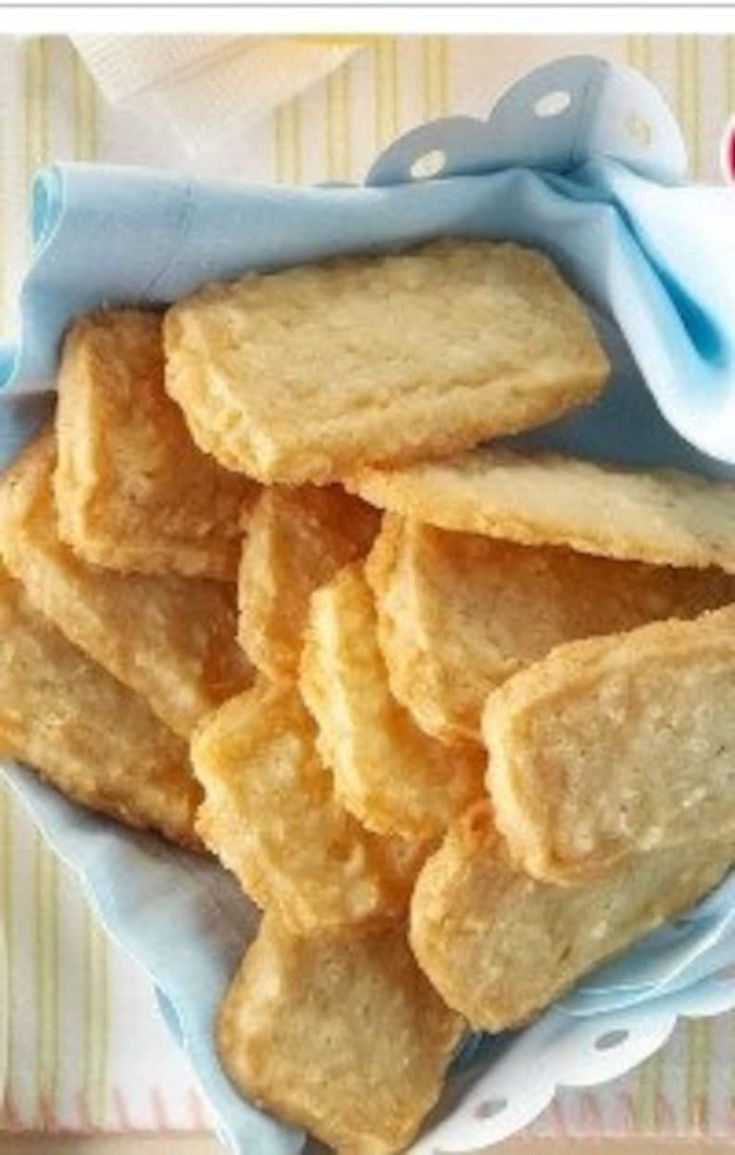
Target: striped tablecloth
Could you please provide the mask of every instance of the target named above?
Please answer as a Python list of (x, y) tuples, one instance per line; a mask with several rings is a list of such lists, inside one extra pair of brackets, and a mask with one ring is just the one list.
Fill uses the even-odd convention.
[[(695, 177), (717, 181), (719, 143), (724, 126), (735, 109), (735, 40), (726, 38), (444, 38), (376, 39), (325, 81), (279, 110), (257, 129), (234, 133), (221, 153), (196, 160), (184, 155), (170, 129), (103, 106), (81, 61), (65, 39), (16, 40), (0, 37), (0, 310), (5, 328), (11, 325), (15, 286), (27, 254), (25, 200), (33, 169), (54, 157), (179, 166), (194, 172), (259, 181), (306, 182), (359, 180), (375, 153), (399, 133), (423, 120), (451, 112), (484, 114), (501, 88), (535, 63), (569, 52), (597, 53), (628, 62), (649, 74), (668, 96), (683, 126)], [(99, 931), (73, 881), (46, 850), (13, 799), (0, 791), (0, 922), (8, 962), (4, 993), (10, 1015), (0, 1015), (0, 1056), (6, 1052), (8, 1072), (0, 1129), (197, 1130), (206, 1126), (205, 1111), (188, 1069), (159, 1022), (150, 988), (131, 962)], [(627, 1078), (593, 1092), (564, 1092), (532, 1128), (535, 1135), (735, 1135), (735, 1015), (683, 1024), (665, 1050)]]

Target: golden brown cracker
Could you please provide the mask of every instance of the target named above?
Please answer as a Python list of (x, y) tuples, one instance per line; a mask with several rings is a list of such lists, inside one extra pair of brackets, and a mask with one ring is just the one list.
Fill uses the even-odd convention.
[(490, 437), (539, 425), (598, 396), (609, 368), (585, 308), (546, 256), (514, 244), (445, 240), (403, 253), (350, 257), (207, 287), (173, 306), (165, 316), (166, 387), (183, 409), (196, 442), (226, 465), (266, 482), (294, 484), (334, 480), (362, 465), (442, 456)]
[(131, 309), (96, 313), (75, 322), (64, 341), (58, 386), (57, 422), (59, 458), (56, 480), (61, 535), (86, 561), (122, 571), (207, 577), (232, 580), (236, 578), (242, 532), (238, 521), (243, 510), (254, 502), (259, 487), (246, 479), (226, 470), (194, 445), (181, 413), (164, 390), (164, 366), (160, 315)]
[(192, 742), (192, 764), (206, 794), (197, 825), (206, 844), (238, 878), (246, 892), (262, 907), (274, 907), (294, 931), (307, 932), (321, 927), (339, 929), (385, 922), (405, 912), (414, 879), (428, 849), (371, 834), (345, 811), (334, 795), (332, 778), (317, 755), (315, 727), (294, 686), (261, 683), (225, 704), (204, 723)]
[(451, 532), (386, 513), (383, 527), (365, 568), (376, 598), (379, 638), (393, 694), (408, 709), (421, 728), (446, 743), (480, 739), (480, 717), (487, 695), (512, 675), (566, 641), (632, 629), (655, 619), (692, 617), (735, 600), (735, 578), (716, 568), (705, 570), (656, 566), (585, 555), (560, 547), (531, 547), (472, 534)]
[(735, 573), (735, 482), (716, 481), (679, 470), (650, 470), (604, 464), (552, 454), (523, 454), (510, 450), (486, 447), (437, 463), (424, 463), (390, 471), (367, 469), (346, 479), (346, 486), (377, 506), (444, 529), (485, 535), (524, 544), (569, 546), (578, 552), (655, 564), (704, 568), (715, 566)]
[(409, 838), (431, 838), (441, 834), (451, 820), (484, 791), (482, 777), (487, 756), (479, 743), (465, 743), (448, 748), (422, 732), (390, 692), (385, 664), (378, 645), (376, 617), (372, 594), (357, 564), (343, 570), (339, 576), (313, 594), (309, 628), (303, 657), (302, 692), (319, 725), (318, 749), (334, 774), (336, 792), (342, 801), (368, 828)]
[(322, 934), (296, 938), (286, 932), (272, 915), (267, 915), (220, 1007), (216, 1032), (218, 1053), (228, 1074), (247, 1096), (289, 1122), (303, 1127), (343, 1155), (385, 1155), (404, 1150), (439, 1097), (445, 1071), (462, 1031), (462, 1020), (447, 1008), (418, 969), (406, 942), (404, 927), (346, 942)]
[(488, 697), (482, 729), (489, 751), (488, 781), (499, 827), (515, 860), (531, 874), (543, 880), (569, 882), (599, 877), (636, 852), (731, 838), (735, 832), (735, 605), (691, 620), (655, 623), (625, 634), (566, 644), (510, 680)]
[(515, 870), (494, 827), (489, 805), (481, 802), (468, 811), (448, 834), (441, 848), (428, 860), (418, 880), (412, 901), (410, 942), (419, 964), (443, 998), (476, 1028), (494, 1032), (517, 1027), (551, 1003), (584, 974), (667, 920), (687, 909), (717, 884), (735, 858), (735, 849), (728, 843), (704, 842), (693, 845), (683, 854), (680, 848), (667, 847), (635, 855), (597, 881), (564, 888), (530, 879)]
[(23, 583), (33, 604), (90, 657), (147, 700), (154, 712), (180, 735), (187, 738), (202, 715), (252, 682), (252, 670), (236, 641), (236, 591), (234, 585), (206, 579), (166, 575), (119, 574), (84, 562), (60, 539), (52, 485), (55, 457), (54, 438), (48, 431), (28, 447), (0, 480), (0, 550), (12, 575)]
[(273, 680), (297, 677), (310, 596), (314, 589), (330, 579), (345, 564), (365, 556), (379, 527), (380, 517), (376, 510), (335, 486), (320, 488), (308, 485), (290, 489), (277, 487), (265, 489), (254, 507), (244, 543), (239, 577), (240, 641), (254, 665)]
[(202, 793), (190, 770), (187, 745), (154, 717), (143, 701), (70, 643), (60, 631), (33, 608), (24, 589), (0, 566), (0, 748), (32, 766), (39, 775), (75, 801), (137, 827), (153, 829), (186, 846), (200, 847), (193, 820)]

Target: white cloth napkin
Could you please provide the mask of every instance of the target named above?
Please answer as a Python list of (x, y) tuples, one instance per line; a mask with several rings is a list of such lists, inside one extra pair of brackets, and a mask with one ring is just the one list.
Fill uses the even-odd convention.
[(189, 153), (216, 150), (237, 120), (238, 130), (248, 126), (338, 67), (359, 48), (359, 42), (349, 38), (193, 36), (79, 36), (72, 38), (106, 99), (115, 106), (146, 116), (153, 114), (165, 118)]

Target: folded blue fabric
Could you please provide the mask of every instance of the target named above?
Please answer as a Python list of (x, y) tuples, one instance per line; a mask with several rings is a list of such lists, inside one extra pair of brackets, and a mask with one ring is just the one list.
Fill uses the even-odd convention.
[[(625, 462), (683, 466), (713, 476), (735, 476), (735, 199), (729, 191), (658, 184), (612, 158), (570, 163), (564, 170), (517, 168), (384, 187), (288, 189), (195, 182), (175, 174), (96, 166), (58, 166), (41, 173), (33, 189), (33, 227), (38, 251), (21, 291), (19, 341), (0, 350), (0, 463), (8, 461), (50, 412), (60, 341), (71, 317), (102, 305), (128, 304), (163, 305), (208, 281), (345, 253), (389, 249), (444, 235), (510, 239), (541, 247), (552, 255), (587, 300), (614, 365), (610, 387), (595, 406), (512, 441)], [(253, 911), (219, 868), (79, 810), (17, 766), (4, 770), (55, 848), (78, 872), (110, 931), (136, 956), (160, 988), (168, 1019), (187, 1048), (227, 1143), (242, 1155), (291, 1155), (302, 1148), (303, 1136), (259, 1114), (232, 1090), (216, 1061), (211, 1034), (214, 1006), (253, 931)], [(671, 1001), (688, 981), (704, 981), (713, 966), (734, 957), (732, 884), (726, 883), (676, 930), (659, 932), (599, 976), (592, 976), (566, 1004), (570, 1020), (633, 1005), (662, 991)]]
[(59, 166), (40, 174), (33, 191), (33, 226), (39, 251), (21, 292), (21, 335), (18, 344), (0, 349), (0, 387), (18, 394), (48, 389), (53, 381), (61, 336), (71, 317), (102, 304), (131, 303), (165, 304), (207, 281), (344, 253), (386, 249), (442, 235), (512, 239), (542, 247), (554, 257), (594, 309), (614, 363), (613, 383), (597, 406), (534, 436), (534, 442), (628, 461), (682, 465), (721, 476), (735, 460), (735, 279), (735, 198), (729, 190), (658, 186), (612, 160), (589, 161), (564, 175), (522, 169), (382, 188), (287, 189), (199, 183), (171, 174), (89, 166)]

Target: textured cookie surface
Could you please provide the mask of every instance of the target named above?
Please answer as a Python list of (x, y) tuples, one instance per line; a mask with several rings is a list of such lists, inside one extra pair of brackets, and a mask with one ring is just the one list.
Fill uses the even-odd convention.
[(368, 833), (335, 799), (332, 779), (317, 755), (315, 726), (293, 686), (259, 683), (249, 692), (226, 703), (205, 722), (192, 743), (192, 762), (206, 795), (198, 820), (198, 829), (206, 844), (239, 879), (245, 891), (262, 907), (275, 907), (284, 921), (297, 933), (320, 928), (346, 928), (384, 922), (405, 912), (415, 876), (426, 855), (425, 848)]
[(372, 595), (358, 564), (342, 571), (333, 582), (314, 593), (303, 660), (302, 692), (319, 725), (319, 749), (334, 775), (336, 791), (346, 807), (373, 830), (418, 838), (436, 837), (472, 801), (484, 793), (483, 774), (487, 758), (483, 747), (475, 742), (446, 747), (420, 730), (409, 714), (391, 695), (385, 664), (378, 645), (376, 618)]
[(235, 580), (241, 540), (240, 514), (255, 498), (259, 487), (240, 476), (226, 471), (212, 458), (201, 453), (192, 440), (180, 411), (165, 392), (161, 320), (156, 313), (124, 310), (97, 313), (76, 322), (66, 337), (59, 376), (57, 420), (59, 459), (56, 481), (62, 537), (87, 561), (128, 572), (171, 573)]
[(0, 480), (0, 550), (11, 573), (23, 583), (34, 606), (57, 625), (66, 636), (121, 681), (145, 698), (155, 713), (176, 732), (187, 738), (202, 715), (252, 682), (252, 670), (236, 639), (236, 591), (235, 584), (176, 575), (121, 574), (84, 562), (59, 537), (52, 482), (55, 458), (54, 437), (48, 432), (27, 448)]
[(136, 827), (151, 828), (184, 845), (199, 846), (193, 820), (201, 793), (190, 769), (187, 745), (155, 718), (143, 701), (88, 658), (32, 607), (24, 589), (0, 566), (0, 748), (29, 765), (71, 799)]
[(609, 368), (584, 307), (544, 255), (512, 244), (445, 240), (402, 254), (349, 258), (208, 287), (170, 309), (165, 319), (166, 387), (183, 409), (196, 442), (226, 465), (268, 482), (330, 481), (361, 465), (396, 462), (446, 454), (493, 436), (530, 428), (596, 397)]
[(729, 839), (735, 834), (735, 607), (727, 607), (689, 622), (655, 623), (625, 634), (567, 644), (511, 679), (489, 697), (483, 717), (483, 732), (490, 752), (488, 779), (499, 827), (515, 860), (537, 878), (564, 881), (597, 877), (634, 852), (695, 844), (710, 839)]
[(462, 1029), (461, 1019), (443, 1004), (418, 968), (407, 945), (404, 927), (344, 943), (324, 935), (293, 938), (268, 914), (220, 1008), (217, 1029), (218, 1053), (228, 1074), (250, 1099), (275, 1112), (279, 1117), (305, 1128), (342, 1155), (389, 1155), (405, 1148), (438, 1098), (444, 1073)]
[(303, 486), (292, 489), (265, 488), (252, 512), (244, 545), (239, 577), (240, 641), (254, 665), (273, 680), (297, 677), (310, 596), (314, 589), (331, 579), (342, 566), (366, 554), (379, 527), (380, 515), (376, 510), (336, 486), (323, 487)]
[(446, 742), (480, 739), (480, 716), (488, 693), (513, 674), (565, 641), (627, 630), (657, 619), (694, 617), (708, 609), (735, 602), (735, 578), (716, 568), (705, 570), (653, 566), (585, 555), (564, 548), (523, 546), (478, 535), (449, 532), (388, 514), (367, 565), (367, 574), (376, 596), (381, 650), (385, 656), (392, 691), (425, 731)]
[(479, 802), (450, 830), (441, 848), (427, 862), (416, 885), (411, 908), (411, 944), (418, 962), (447, 1003), (464, 1015), (474, 1027), (494, 1031), (518, 1026), (552, 1002), (583, 974), (667, 920), (683, 912), (717, 884), (735, 858), (732, 843), (701, 842), (683, 851), (670, 847), (636, 855), (598, 881), (568, 888), (535, 881), (515, 871), (493, 826), (489, 804)]
[(548, 454), (525, 455), (505, 449), (482, 448), (455, 458), (393, 470), (364, 470), (346, 480), (348, 487), (375, 505), (442, 528), (492, 536), (529, 545), (547, 544), (569, 546), (580, 552), (665, 565), (700, 567), (716, 566), (735, 573), (735, 482), (713, 481), (684, 471), (631, 469)]

